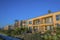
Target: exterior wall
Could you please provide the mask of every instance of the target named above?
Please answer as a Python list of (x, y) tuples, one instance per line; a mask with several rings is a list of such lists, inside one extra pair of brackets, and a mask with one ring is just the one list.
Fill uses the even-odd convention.
[(25, 27), (26, 27), (26, 20), (23, 20), (22, 22), (22, 26)]
[(8, 25), (4, 27), (4, 30), (13, 30), (14, 28), (14, 26), (10, 25)]
[(8, 26), (6, 26), (5, 25), (4, 30), (8, 30)]
[(27, 26), (26, 22), (28, 21), (24, 20), (20, 20), (22, 21), (16, 20), (15, 19), (14, 28), (14, 29), (18, 27), (18, 28), (22, 27), (26, 27)]
[(20, 27), (27, 27), (28, 23), (27, 24), (27, 20), (23, 20), (21, 21), (20, 22)]
[[(46, 31), (46, 26), (49, 30), (49, 25), (51, 28), (52, 29), (56, 27), (56, 23), (59, 23), (60, 25), (60, 19), (58, 22), (56, 19), (56, 15), (60, 15), (60, 12), (54, 12), (56, 13), (52, 13), (42, 16), (41, 16), (34, 18), (28, 20), (28, 27), (31, 27), (33, 30), (36, 26), (37, 29), (36, 30), (38, 29), (38, 31)], [(29, 21), (32, 21), (32, 24), (29, 24)], [(51, 21), (52, 19), (52, 23)], [(49, 20), (49, 18), (50, 18), (50, 19)], [(50, 22), (50, 23), (49, 24), (49, 22)]]
[(14, 24), (14, 28), (19, 27), (20, 27), (20, 21), (18, 20), (16, 20)]

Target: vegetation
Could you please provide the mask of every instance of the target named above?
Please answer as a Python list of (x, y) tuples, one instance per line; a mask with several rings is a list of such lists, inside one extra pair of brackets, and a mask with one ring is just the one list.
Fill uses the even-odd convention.
[(29, 34), (24, 35), (24, 39), (27, 40), (60, 40), (60, 28), (56, 28), (56, 31), (55, 29), (52, 31), (49, 30), (42, 34), (43, 33), (39, 33)]
[(22, 27), (20, 28), (16, 28), (13, 30), (8, 29), (10, 30), (0, 30), (0, 34), (1, 33), (5, 34), (9, 36), (20, 35), (27, 32), (28, 28), (26, 27)]
[(20, 38), (23, 37), (24, 39), (25, 40), (59, 40), (60, 38), (60, 28), (57, 27), (55, 30), (51, 31), (49, 31), (49, 30), (44, 33), (40, 32), (38, 33), (34, 32), (36, 33), (28, 33), (26, 32), (30, 30), (26, 27), (20, 27), (22, 28), (17, 28), (14, 30), (1, 30), (0, 32), (3, 33), (4, 33), (9, 36), (16, 36), (16, 35), (20, 37)]

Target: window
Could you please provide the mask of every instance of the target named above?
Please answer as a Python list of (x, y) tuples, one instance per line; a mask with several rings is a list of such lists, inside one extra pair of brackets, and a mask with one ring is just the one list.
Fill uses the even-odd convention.
[(40, 24), (40, 20), (38, 20), (37, 19), (36, 24)]
[(32, 27), (29, 27), (29, 32), (32, 32)]
[(36, 20), (34, 20), (34, 24), (40, 24), (40, 20), (38, 19)]
[(32, 24), (32, 21), (29, 21), (29, 24)]
[(60, 15), (56, 15), (56, 20), (60, 20)]
[(47, 26), (47, 30), (50, 30), (50, 26)]
[(32, 30), (32, 27), (29, 27), (30, 30)]
[(56, 28), (60, 28), (60, 24), (57, 23), (56, 26)]
[(53, 26), (47, 26), (46, 25), (45, 30), (53, 30)]
[(60, 24), (57, 24), (57, 27), (60, 27)]
[(47, 18), (45, 19), (45, 23), (52, 23), (53, 19), (52, 21), (52, 17)]
[(53, 20), (50, 16), (49, 21), (49, 23), (52, 23)]
[(34, 26), (33, 28), (34, 32), (37, 32), (38, 30), (38, 26)]

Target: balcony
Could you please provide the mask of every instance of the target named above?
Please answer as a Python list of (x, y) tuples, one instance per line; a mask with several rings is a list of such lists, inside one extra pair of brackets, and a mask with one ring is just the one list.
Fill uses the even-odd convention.
[(41, 23), (39, 19), (33, 21), (33, 25), (36, 25)]
[(52, 24), (53, 22), (53, 21), (52, 17), (48, 17), (50, 18), (45, 18), (44, 21), (45, 24)]

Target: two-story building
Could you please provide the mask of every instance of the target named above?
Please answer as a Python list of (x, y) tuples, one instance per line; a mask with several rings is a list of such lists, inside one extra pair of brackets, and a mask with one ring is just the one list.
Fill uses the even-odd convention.
[(27, 20), (28, 24), (28, 27), (34, 31), (32, 32), (36, 32), (37, 30), (37, 32), (49, 30), (52, 30), (57, 27), (60, 27), (60, 12), (53, 12), (55, 13), (50, 13), (45, 15), (34, 18), (30, 19)]

